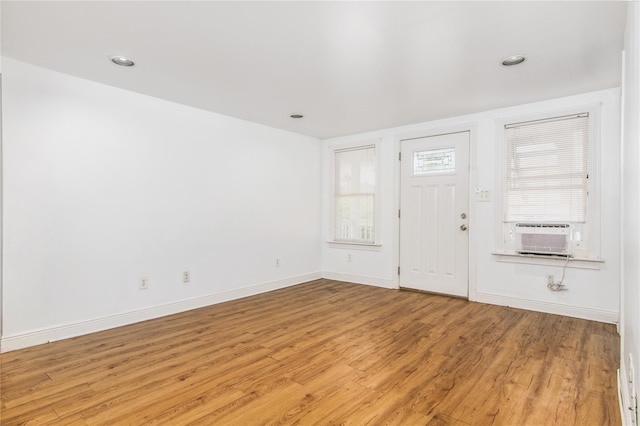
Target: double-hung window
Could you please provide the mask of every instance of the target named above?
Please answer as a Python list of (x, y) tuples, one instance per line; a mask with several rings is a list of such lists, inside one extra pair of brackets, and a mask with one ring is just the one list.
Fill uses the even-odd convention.
[(530, 122), (505, 125), (506, 159), (506, 185), (505, 222), (567, 222), (584, 223), (586, 219), (589, 174), (588, 165), (589, 129), (589, 115), (585, 113), (571, 116), (559, 117)]
[[(588, 240), (590, 228), (594, 226), (594, 205), (590, 197), (592, 174), (590, 170), (592, 142), (592, 118), (590, 112), (581, 112), (576, 114), (552, 116), (536, 120), (507, 123), (503, 125), (503, 187), (502, 214), (504, 246), (507, 250), (518, 250), (518, 234), (524, 231), (543, 234), (560, 232), (567, 235), (566, 250), (571, 255), (589, 258)], [(536, 238), (541, 241), (553, 238), (545, 235)]]
[(376, 231), (376, 200), (377, 176), (376, 145), (367, 145), (333, 150), (334, 178), (334, 205), (333, 242), (365, 244), (375, 244), (377, 240)]

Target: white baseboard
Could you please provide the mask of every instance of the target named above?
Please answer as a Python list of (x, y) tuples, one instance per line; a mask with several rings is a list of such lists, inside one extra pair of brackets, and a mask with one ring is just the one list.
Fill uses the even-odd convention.
[(555, 314), (613, 324), (617, 324), (619, 320), (619, 313), (615, 311), (609, 311), (585, 307), (581, 307), (555, 303), (540, 301), (487, 293), (476, 292), (476, 301), (482, 303), (511, 307), (540, 312)]
[(395, 289), (398, 287), (394, 285), (393, 280), (384, 279), (375, 277), (371, 277), (347, 274), (324, 271), (322, 273), (322, 278), (359, 284), (362, 284), (391, 289)]
[(638, 415), (632, 408), (637, 405), (636, 397), (634, 398), (632, 390), (633, 385), (629, 379), (629, 370), (631, 367), (626, 365), (630, 361), (629, 357), (622, 355), (620, 361), (620, 367), (617, 372), (617, 379), (618, 391), (619, 405), (622, 423), (623, 426), (632, 426), (637, 424), (637, 419), (633, 418)]
[(617, 370), (617, 381), (618, 391), (619, 407), (623, 426), (630, 426), (633, 424), (632, 421), (631, 410), (627, 409), (629, 399), (627, 381), (625, 378), (628, 377), (625, 367), (624, 362), (621, 362), (620, 369)]
[[(74, 323), (54, 326), (13, 335), (3, 336), (0, 342), (0, 352), (6, 352), (55, 341), (118, 327), (237, 299), (283, 288), (322, 278), (368, 285), (391, 289), (397, 288), (392, 280), (379, 278), (323, 271), (306, 274), (232, 290), (147, 308)], [(609, 323), (618, 323), (618, 313), (590, 308), (579, 307), (478, 292), (477, 302), (499, 305), (568, 316)]]
[(96, 332), (178, 313), (228, 301), (271, 291), (322, 278), (321, 272), (315, 272), (232, 290), (147, 308), (69, 324), (59, 325), (8, 336), (3, 336), (0, 342), (0, 352), (6, 352), (46, 343)]

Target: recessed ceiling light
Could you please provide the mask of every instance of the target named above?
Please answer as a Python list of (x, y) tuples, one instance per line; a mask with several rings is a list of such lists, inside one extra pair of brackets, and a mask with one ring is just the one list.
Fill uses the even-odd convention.
[(122, 56), (114, 56), (110, 58), (113, 63), (121, 66), (130, 67), (135, 65), (134, 61), (129, 58)]
[(304, 117), (302, 114), (291, 114), (290, 117), (296, 119), (300, 119)]
[(523, 56), (521, 55), (512, 55), (514, 56), (509, 56), (503, 59), (501, 63), (504, 66), (510, 66), (517, 65), (522, 63), (527, 59)]

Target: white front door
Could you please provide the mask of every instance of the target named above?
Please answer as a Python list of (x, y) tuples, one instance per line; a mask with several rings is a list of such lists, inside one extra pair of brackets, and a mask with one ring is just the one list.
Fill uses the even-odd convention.
[(400, 264), (400, 287), (465, 297), (468, 297), (468, 258), (469, 148), (470, 132), (455, 133), (401, 141)]

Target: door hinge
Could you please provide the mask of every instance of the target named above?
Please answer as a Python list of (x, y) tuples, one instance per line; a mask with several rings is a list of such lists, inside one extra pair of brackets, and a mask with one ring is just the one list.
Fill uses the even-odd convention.
[(401, 216), (401, 211), (399, 208), (398, 213), (398, 218), (402, 217)]
[(400, 266), (398, 266), (398, 270), (397, 271), (398, 275), (400, 275)]
[(400, 162), (401, 160), (401, 152), (399, 152), (399, 158), (398, 158)]

